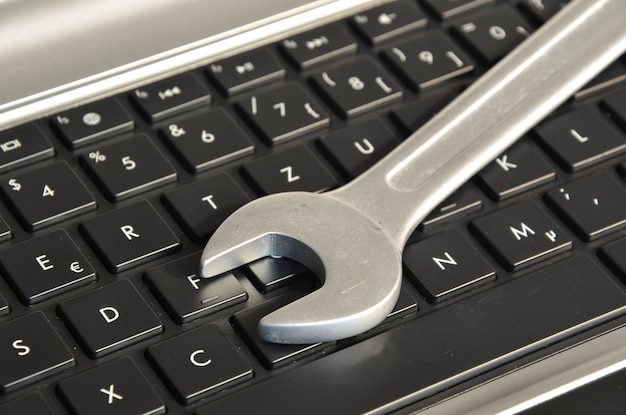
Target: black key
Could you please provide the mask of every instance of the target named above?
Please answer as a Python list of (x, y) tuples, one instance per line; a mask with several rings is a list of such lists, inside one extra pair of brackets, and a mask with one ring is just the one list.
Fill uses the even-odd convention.
[(443, 90), (435, 93), (424, 95), (419, 99), (410, 103), (403, 105), (391, 114), (392, 119), (398, 124), (405, 134), (409, 135), (416, 131), (438, 112), (446, 106), (455, 96), (451, 91)]
[(332, 24), (303, 33), (283, 40), (280, 44), (281, 49), (296, 67), (302, 69), (308, 68), (314, 65), (344, 56), (355, 54), (357, 50), (357, 44), (347, 31), (341, 26), (337, 24)]
[(159, 151), (146, 135), (139, 135), (132, 138), (102, 147), (83, 155), (80, 160), (87, 168), (95, 180), (111, 201), (119, 201), (177, 180), (177, 174), (175, 170)]
[(528, 200), (509, 206), (475, 220), (471, 223), (471, 228), (490, 249), (490, 250), (508, 269), (516, 271), (537, 262), (554, 256), (571, 249), (573, 244), (569, 236), (545, 213), (537, 206)]
[(271, 90), (251, 96), (245, 100), (238, 102), (237, 109), (251, 122), (257, 133), (271, 143), (287, 140), (318, 129), (327, 126), (330, 122), (327, 114), (315, 100), (299, 84), (289, 83)]
[(11, 239), (12, 236), (12, 232), (7, 223), (0, 215), (0, 242), (3, 242)]
[(54, 415), (50, 408), (44, 400), (40, 393), (34, 393), (18, 399), (17, 399), (0, 406), (0, 414), (9, 415), (16, 414), (14, 415), (23, 414), (50, 415)]
[(491, 197), (498, 201), (506, 199), (542, 185), (556, 179), (556, 174), (553, 168), (525, 141), (520, 141), (513, 146), (477, 174), (478, 179), (486, 188)]
[(466, 18), (453, 26), (455, 31), (466, 44), (487, 63), (494, 63), (499, 60), (507, 54), (530, 35), (531, 29), (518, 13), (507, 5), (503, 5), (488, 10), (471, 18)]
[(53, 157), (55, 152), (52, 146), (41, 130), (35, 124), (28, 124), (5, 132), (0, 133), (0, 172), (2, 172), (38, 161), (44, 159)]
[(190, 73), (185, 73), (168, 79), (135, 89), (131, 95), (131, 99), (136, 105), (145, 117), (152, 121), (156, 121), (186, 110), (192, 108), (208, 104), (212, 100), (207, 88)]
[(332, 133), (321, 138), (320, 143), (347, 178), (354, 178), (372, 166), (400, 143), (392, 131), (378, 119), (371, 119), (362, 123), (348, 127)]
[(80, 415), (135, 415), (140, 414), (151, 415), (164, 414), (166, 409), (164, 404), (147, 380), (130, 357), (125, 357), (119, 360), (112, 362), (83, 373), (77, 376), (63, 381), (58, 384), (58, 391), (63, 401), (73, 414)]
[(97, 279), (94, 269), (64, 230), (58, 230), (51, 233), (20, 243), (0, 252), (0, 266), (5, 277), (17, 292), (22, 302), (28, 306), (45, 300), (51, 297), (93, 282)]
[(197, 275), (200, 258), (199, 252), (158, 267), (147, 270), (143, 278), (177, 324), (183, 324), (247, 300), (248, 296), (244, 289), (233, 274), (228, 274), (215, 278), (202, 278)]
[(309, 150), (303, 146), (298, 146), (248, 163), (243, 166), (243, 173), (255, 183), (257, 191), (263, 194), (268, 194), (291, 191), (298, 191), (321, 192), (336, 186), (337, 181)]
[(607, 158), (626, 150), (626, 141), (621, 133), (603, 117), (600, 113), (589, 108), (581, 108), (545, 122), (536, 127), (536, 132), (549, 151), (563, 166), (571, 172), (585, 168), (603, 161)]
[(174, 395), (182, 404), (187, 405), (224, 388), (232, 386), (251, 378), (253, 374), (251, 367), (239, 354), (235, 348), (216, 325), (211, 324), (185, 333), (148, 348), (147, 356)]
[[(545, 347), (589, 327), (589, 321), (604, 322), (625, 312), (626, 298), (617, 283), (585, 256), (578, 256), (498, 286), (415, 319), (349, 347), (271, 378), (197, 409), (196, 415), (223, 413), (302, 413), (303, 403), (308, 414), (387, 412), (435, 394), (481, 374)], [(393, 382), (387, 376), (373, 376), (382, 373), (394, 373)], [(327, 399), (340, 391), (342, 399)], [(589, 301), (590, 298), (602, 298), (602, 301)], [(398, 406), (390, 407), (388, 402), (394, 402)], [(276, 399), (276, 391), (280, 391), (280, 399)]]
[(599, 172), (567, 184), (557, 189), (552, 190), (546, 194), (548, 203), (560, 213), (583, 239), (590, 241), (601, 237), (626, 225), (626, 188), (607, 172)]
[(10, 308), (5, 298), (1, 295), (0, 296), (0, 316), (2, 316), (7, 314), (10, 312)]
[(313, 274), (304, 266), (297, 262), (287, 258), (266, 257), (248, 264), (249, 278), (258, 290), (263, 293), (282, 287), (294, 281), (304, 278), (315, 278)]
[(407, 32), (426, 27), (428, 22), (423, 12), (410, 2), (392, 2), (356, 15), (350, 21), (353, 27), (372, 45)]
[(254, 152), (254, 145), (247, 135), (224, 109), (219, 108), (206, 113), (200, 114), (190, 118), (179, 120), (161, 129), (161, 133), (190, 172), (194, 173), (202, 171)]
[(284, 78), (286, 73), (285, 69), (281, 64), (268, 50), (262, 49), (256, 49), (210, 65), (207, 72), (225, 94), (232, 95), (257, 86), (266, 83), (279, 79)]
[(493, 0), (421, 0), (423, 4), (427, 7), (442, 20), (457, 16), (461, 14), (474, 9), (477, 7), (493, 3)]
[(91, 358), (98, 358), (116, 351), (162, 332), (163, 328), (159, 319), (130, 282), (126, 278), (115, 282), (66, 301), (61, 302), (58, 307), (58, 312), (86, 352)]
[(403, 259), (412, 279), (417, 286), (427, 297), (431, 302), (437, 302), (470, 290), (489, 281), (495, 280), (496, 276), (494, 269), (475, 248), (470, 245), (457, 231), (448, 231), (407, 246), (403, 255)]
[(453, 193), (447, 198), (423, 220), (420, 226), (424, 231), (441, 224), (447, 223), (456, 219), (459, 217), (482, 209), (482, 201), (480, 196), (473, 188), (467, 185), (462, 187)]
[(574, 94), (574, 98), (578, 100), (584, 99), (588, 97), (605, 91), (609, 91), (617, 86), (617, 85), (626, 81), (626, 66), (619, 61), (615, 61)]
[(14, 390), (33, 383), (75, 366), (75, 359), (68, 348), (41, 312), (38, 311), (0, 325), (0, 359), (2, 366), (0, 373), (0, 393), (5, 394)]
[(419, 37), (406, 40), (395, 44), (389, 48), (385, 49), (383, 56), (392, 66), (401, 78), (416, 92), (423, 89), (438, 85), (446, 81), (471, 73), (474, 69), (474, 64), (466, 54), (440, 31), (429, 31)]
[(112, 272), (119, 272), (168, 254), (180, 248), (180, 241), (151, 205), (145, 200), (104, 214), (86, 221), (80, 225), (80, 230), (93, 248)]
[(194, 240), (201, 242), (206, 240), (229, 215), (237, 209), (251, 200), (228, 174), (223, 173), (213, 177), (181, 187), (166, 193), (163, 200), (184, 229)]
[(383, 69), (378, 63), (366, 56), (361, 56), (350, 62), (337, 66), (314, 76), (312, 79), (318, 90), (327, 98), (342, 117), (348, 118), (398, 100), (402, 99), (403, 93), (400, 87)]
[(129, 114), (122, 108), (118, 102), (113, 99), (99, 101), (74, 109), (59, 114), (51, 120), (51, 125), (61, 136), (70, 148), (76, 148), (113, 135), (133, 130), (135, 125)]
[(294, 295), (288, 294), (265, 302), (258, 306), (241, 311), (237, 313), (233, 316), (233, 322), (239, 329), (243, 337), (261, 361), (265, 367), (269, 369), (276, 368), (322, 351), (333, 344), (335, 342), (307, 344), (279, 344), (266, 342), (260, 336), (258, 332), (258, 324), (261, 318), (273, 311), (287, 304), (295, 299)]
[(626, 284), (626, 239), (620, 239), (609, 244), (603, 247), (599, 250), (599, 254)]
[(569, 0), (522, 0), (520, 6), (539, 22), (543, 23), (551, 18), (566, 5)]
[(622, 129), (626, 130), (626, 91), (618, 94), (614, 94), (603, 100), (601, 104), (603, 108), (609, 113), (611, 117)]
[(18, 218), (26, 229), (32, 231), (76, 216), (96, 208), (96, 203), (94, 197), (71, 169), (66, 162), (62, 161), (28, 172), (5, 177), (1, 184), (1, 189)]

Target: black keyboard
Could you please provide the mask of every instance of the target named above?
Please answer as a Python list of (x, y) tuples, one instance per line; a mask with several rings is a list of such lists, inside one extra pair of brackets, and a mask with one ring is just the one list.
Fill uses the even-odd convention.
[(416, 411), (626, 324), (626, 60), (622, 57), (441, 204), (414, 232), (404, 252), (405, 279), (396, 308), (379, 327), (353, 338), (320, 344), (280, 345), (263, 342), (255, 329), (260, 317), (318, 288), (321, 283), (304, 266), (285, 258), (266, 258), (211, 281), (198, 277), (200, 253), (211, 234), (230, 213), (257, 196), (286, 191), (322, 192), (345, 184), (374, 164), (558, 11), (565, 1), (409, 0), (383, 4), (344, 19), (122, 93), (0, 132), (0, 414), (85, 414), (347, 413)]

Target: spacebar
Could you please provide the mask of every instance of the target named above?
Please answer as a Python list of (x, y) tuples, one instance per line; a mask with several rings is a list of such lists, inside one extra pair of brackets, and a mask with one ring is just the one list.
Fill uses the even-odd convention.
[(274, 377), (227, 396), (197, 411), (197, 415), (220, 413), (341, 413), (388, 412), (435, 393), (467, 379), (625, 312), (626, 296), (617, 283), (585, 256), (577, 256), (529, 275), (516, 278), (512, 281), (448, 306), (315, 361), (281, 373)]

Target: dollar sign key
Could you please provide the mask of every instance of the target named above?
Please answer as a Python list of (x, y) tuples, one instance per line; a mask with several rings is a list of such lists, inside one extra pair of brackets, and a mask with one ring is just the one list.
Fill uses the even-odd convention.
[(22, 184), (18, 183), (16, 179), (13, 178), (9, 180), (8, 183), (11, 187), (13, 191), (20, 191), (22, 186), (20, 185)]

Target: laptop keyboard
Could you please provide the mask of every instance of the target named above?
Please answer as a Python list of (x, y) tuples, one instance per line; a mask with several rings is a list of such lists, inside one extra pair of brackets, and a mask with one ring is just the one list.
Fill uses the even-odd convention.
[(71, 109), (0, 133), (0, 414), (198, 414), (258, 412), (297, 413), (337, 413), (388, 412), (415, 403), (414, 409), (624, 323), (626, 270), (624, 259), (626, 212), (626, 60), (620, 59), (436, 208), (411, 236), (404, 253), (405, 276), (400, 299), (386, 321), (368, 333), (342, 341), (304, 345), (279, 345), (262, 342), (255, 327), (262, 316), (320, 287), (320, 282), (303, 266), (286, 258), (265, 258), (212, 281), (197, 276), (201, 249), (227, 215), (257, 196), (286, 191), (322, 192), (345, 184), (374, 164), (561, 8), (565, 1), (405, 0), (381, 5), (356, 15), (118, 95)]

